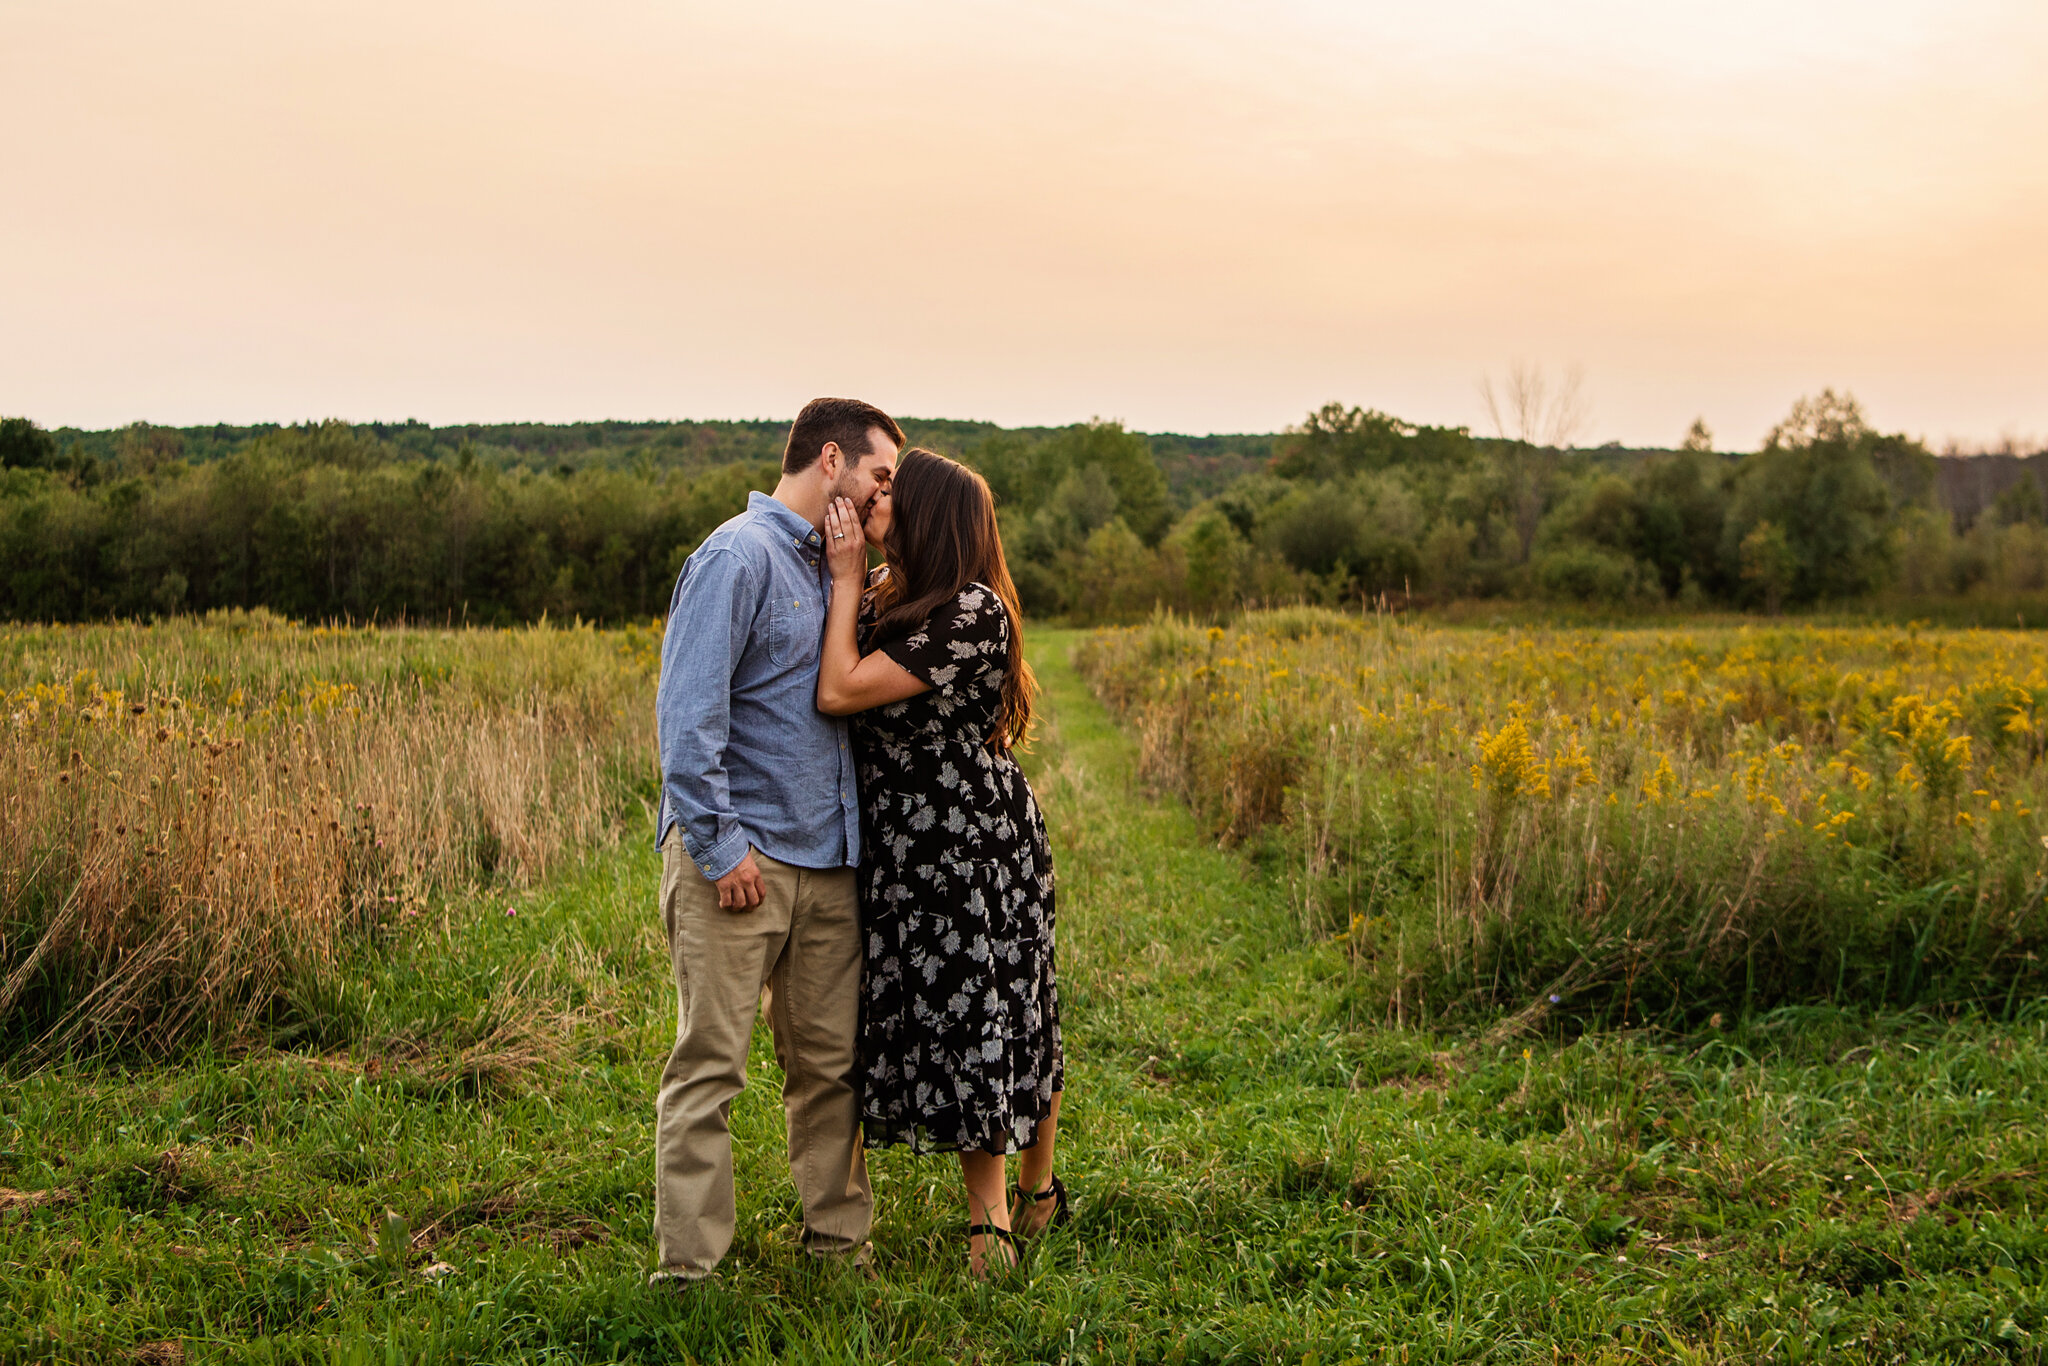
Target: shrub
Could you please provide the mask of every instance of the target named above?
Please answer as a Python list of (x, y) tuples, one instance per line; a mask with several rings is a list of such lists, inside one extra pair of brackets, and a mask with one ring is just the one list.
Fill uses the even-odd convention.
[(1545, 595), (1585, 603), (1622, 604), (1644, 595), (1644, 577), (1636, 561), (1622, 553), (1587, 543), (1572, 543), (1545, 553), (1534, 564), (1534, 578)]

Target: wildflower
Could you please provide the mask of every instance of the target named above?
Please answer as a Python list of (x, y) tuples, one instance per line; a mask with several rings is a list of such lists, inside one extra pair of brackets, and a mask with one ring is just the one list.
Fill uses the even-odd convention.
[(1663, 802), (1677, 779), (1668, 755), (1659, 753), (1657, 767), (1645, 781), (1640, 790), (1643, 800), (1651, 802)]
[(1568, 733), (1548, 765), (1553, 790), (1563, 792), (1579, 787), (1597, 785), (1598, 781), (1590, 755), (1580, 742), (1577, 733)]
[(1549, 767), (1538, 760), (1524, 721), (1520, 715), (1513, 715), (1497, 732), (1489, 734), (1483, 730), (1479, 733), (1480, 759), (1469, 768), (1474, 790), (1491, 792), (1497, 801), (1508, 802), (1519, 796), (1541, 796), (1549, 793)]

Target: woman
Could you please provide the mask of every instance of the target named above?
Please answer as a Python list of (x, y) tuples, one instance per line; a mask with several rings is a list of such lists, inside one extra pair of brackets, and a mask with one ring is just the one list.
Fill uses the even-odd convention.
[[(862, 803), (861, 909), (865, 946), (860, 1055), (864, 1144), (958, 1153), (968, 1201), (971, 1273), (1017, 1262), (1018, 1241), (1068, 1217), (1065, 1191), (1052, 1169), (1063, 1074), (1054, 972), (1053, 875), (1043, 820), (1012, 749), (1026, 739), (1035, 684), (1023, 654), (1015, 591), (1004, 561), (991, 492), (978, 473), (924, 449), (910, 449), (862, 526), (851, 504), (840, 499), (827, 511), (826, 540), (834, 587), (821, 654), (819, 708), (851, 717)], [(1014, 1210), (1003, 1194), (1005, 1154), (1021, 1154)], [(880, 548), (886, 563), (863, 582), (868, 544)]]

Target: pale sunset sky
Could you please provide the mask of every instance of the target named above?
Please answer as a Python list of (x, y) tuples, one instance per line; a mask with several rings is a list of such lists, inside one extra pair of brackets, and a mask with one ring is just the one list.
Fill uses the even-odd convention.
[(2048, 437), (2048, 5), (2029, 0), (1435, 0), (1434, 4), (1272, 0), (788, 3), (0, 0), (0, 412), (58, 425), (420, 418), (429, 422), (787, 416), (816, 393), (856, 394), (900, 413), (1041, 424), (1110, 416), (1151, 431), (1273, 431), (1329, 398), (1488, 431), (1476, 381), (1516, 360), (1583, 367), (1593, 417), (1581, 443), (1671, 444), (1702, 414), (1726, 449), (1749, 449), (1800, 394), (1853, 389), (1880, 427), (1973, 444)]

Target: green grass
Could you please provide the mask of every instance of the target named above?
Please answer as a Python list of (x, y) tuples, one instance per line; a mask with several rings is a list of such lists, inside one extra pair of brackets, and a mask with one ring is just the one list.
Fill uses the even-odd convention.
[(995, 1362), (2040, 1360), (2047, 1330), (2048, 1010), (2023, 1010), (2016, 1022), (1787, 1010), (1681, 1038), (1638, 1032), (1509, 1044), (1353, 1025), (1342, 955), (1303, 940), (1283, 886), (1203, 841), (1187, 812), (1134, 790), (1132, 747), (1065, 662), (1071, 636), (1036, 641), (1049, 714), (1032, 768), (1056, 844), (1069, 1086), (1061, 1165), (1079, 1206), (1075, 1226), (1039, 1247), (1026, 1283), (979, 1287), (963, 1278), (962, 1207), (951, 1161), (876, 1154), (878, 1283), (813, 1269), (800, 1259), (766, 1034), (733, 1117), (741, 1186), (739, 1236), (720, 1283), (676, 1296), (649, 1292), (652, 1092), (673, 1016), (654, 910), (656, 858), (641, 839), (517, 900), (458, 905), (361, 972), (329, 1006), (333, 1028), (306, 1051), (211, 1057), (147, 1071), (80, 1062), (0, 1079), (0, 1187), (61, 1197), (0, 1212), (0, 1360), (106, 1362), (173, 1340), (192, 1361), (312, 1362), (741, 1360)]

